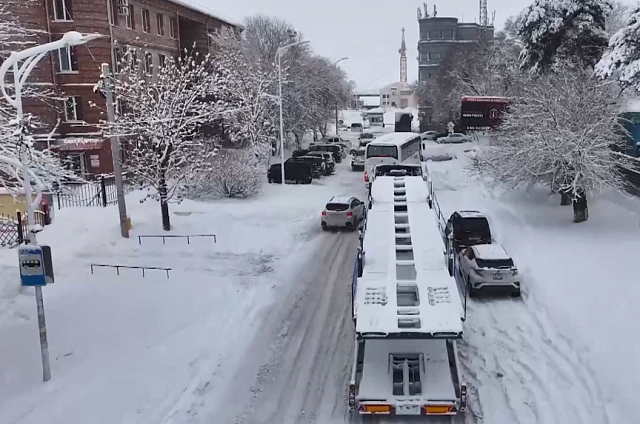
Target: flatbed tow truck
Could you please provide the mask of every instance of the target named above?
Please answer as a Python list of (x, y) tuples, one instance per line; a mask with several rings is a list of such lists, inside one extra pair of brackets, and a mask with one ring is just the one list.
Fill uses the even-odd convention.
[(461, 379), (456, 341), (462, 337), (463, 305), (455, 282), (449, 275), (442, 259), (442, 242), (435, 216), (427, 204), (428, 188), (422, 177), (400, 177), (377, 177), (373, 184), (371, 194), (374, 204), (367, 216), (366, 229), (355, 265), (352, 283), (353, 315), (356, 331), (353, 363), (350, 377), (348, 405), (351, 412), (366, 415), (393, 415), (458, 416), (467, 410), (467, 386)]

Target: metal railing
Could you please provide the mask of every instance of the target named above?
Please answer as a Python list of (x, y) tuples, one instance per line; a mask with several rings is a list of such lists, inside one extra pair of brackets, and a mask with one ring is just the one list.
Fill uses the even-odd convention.
[(145, 273), (146, 270), (158, 270), (166, 272), (167, 280), (169, 277), (169, 271), (173, 270), (170, 268), (159, 267), (145, 266), (138, 266), (118, 265), (102, 264), (98, 264), (90, 263), (91, 270), (91, 274), (94, 274), (94, 267), (102, 267), (115, 268), (118, 276), (120, 275), (120, 268), (129, 269), (138, 269), (142, 270), (142, 274), (143, 278), (146, 276)]
[(213, 237), (215, 243), (217, 243), (216, 235), (212, 234), (197, 234), (195, 235), (141, 235), (137, 236), (139, 241), (140, 246), (142, 238), (162, 238), (163, 244), (164, 246), (166, 243), (166, 238), (187, 238), (187, 244), (190, 244), (190, 238), (205, 237)]
[(53, 190), (52, 192), (59, 210), (64, 207), (104, 207), (118, 203), (115, 183), (115, 179), (113, 175), (101, 175), (94, 181), (76, 183), (65, 183), (63, 186)]

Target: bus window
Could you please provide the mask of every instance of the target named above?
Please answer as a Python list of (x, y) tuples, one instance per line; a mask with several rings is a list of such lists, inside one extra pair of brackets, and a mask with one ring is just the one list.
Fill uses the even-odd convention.
[(390, 157), (398, 160), (398, 154), (396, 146), (389, 146), (373, 145), (369, 144), (367, 147), (367, 151), (366, 158), (377, 157)]

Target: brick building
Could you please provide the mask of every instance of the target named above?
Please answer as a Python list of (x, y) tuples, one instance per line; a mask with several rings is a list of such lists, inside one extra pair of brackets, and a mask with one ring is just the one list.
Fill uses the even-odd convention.
[[(30, 75), (28, 82), (50, 87), (59, 91), (66, 100), (54, 107), (36, 102), (25, 103), (25, 111), (38, 115), (47, 126), (36, 135), (39, 144), (58, 151), (77, 172), (87, 175), (113, 172), (109, 140), (104, 139), (95, 124), (105, 119), (105, 102), (99, 93), (94, 92), (94, 87), (100, 78), (100, 64), (105, 63), (113, 64), (127, 47), (139, 47), (148, 52), (149, 62), (155, 68), (167, 57), (178, 57), (184, 49), (207, 52), (210, 44), (208, 34), (224, 25), (239, 29), (237, 25), (185, 0), (15, 0), (8, 4), (12, 12), (26, 27), (44, 30), (37, 36), (40, 44), (59, 39), (65, 33), (72, 30), (84, 33), (99, 33), (104, 36), (87, 44), (50, 53)], [(90, 107), (90, 103), (95, 103), (98, 107)]]

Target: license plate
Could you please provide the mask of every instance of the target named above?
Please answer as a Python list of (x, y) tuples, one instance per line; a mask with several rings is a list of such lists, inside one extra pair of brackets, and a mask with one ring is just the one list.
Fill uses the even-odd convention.
[(398, 405), (396, 409), (396, 414), (401, 415), (419, 415), (421, 414), (421, 410), (420, 405), (413, 405), (410, 404), (406, 405)]
[(493, 279), (496, 280), (501, 280), (503, 279), (503, 275), (501, 274), (495, 273), (497, 274), (493, 274)]

